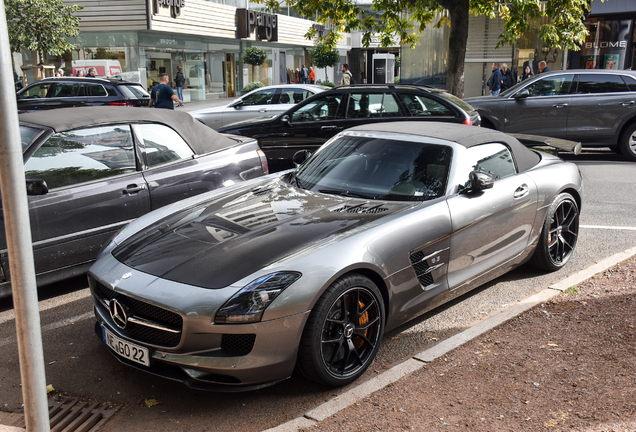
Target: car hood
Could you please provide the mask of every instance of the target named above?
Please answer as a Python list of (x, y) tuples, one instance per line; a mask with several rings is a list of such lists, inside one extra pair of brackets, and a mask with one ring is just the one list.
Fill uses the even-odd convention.
[(277, 179), (249, 191), (241, 190), (219, 198), (211, 199), (172, 214), (141, 230), (117, 246), (112, 253), (116, 259), (134, 269), (169, 280), (210, 289), (224, 288), (245, 277), (294, 253), (309, 249), (326, 240), (338, 238), (364, 227), (370, 226), (373, 222), (416, 205), (400, 202), (369, 201), (316, 193), (297, 188)]
[(500, 102), (501, 98), (498, 96), (492, 97), (494, 96), (485, 96), (481, 97), (474, 97), (462, 99), (466, 102), (475, 108), (479, 108), (485, 104), (496, 104)]

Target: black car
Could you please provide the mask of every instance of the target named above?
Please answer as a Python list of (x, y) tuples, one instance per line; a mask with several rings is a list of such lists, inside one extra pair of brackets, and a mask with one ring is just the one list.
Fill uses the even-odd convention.
[(491, 128), (508, 133), (520, 133), (540, 135), (577, 141), (588, 147), (610, 147), (621, 151), (629, 160), (636, 161), (636, 72), (623, 70), (565, 70), (540, 74), (521, 82), (495, 97), (469, 98), (465, 100), (478, 110), (482, 119), (481, 126)]
[(99, 78), (71, 77), (51, 77), (36, 82), (25, 87), (17, 92), (17, 103), (19, 111), (23, 111), (58, 108), (89, 106), (100, 106), (104, 105), (141, 107), (148, 105), (150, 95), (141, 84), (122, 80)]
[[(254, 139), (216, 133), (184, 112), (159, 109), (131, 109), (108, 107), (86, 107), (52, 111), (33, 111), (19, 115), (37, 283), (42, 285), (78, 275), (86, 271), (105, 242), (132, 220), (161, 207), (225, 186), (230, 186), (265, 175), (268, 171), (265, 156)], [(10, 295), (11, 291), (7, 246), (0, 204), (0, 298)]]
[(467, 103), (445, 91), (431, 88), (409, 85), (351, 85), (339, 87), (320, 93), (301, 102), (280, 115), (264, 117), (236, 123), (220, 128), (218, 132), (223, 132), (257, 138), (261, 147), (267, 156), (272, 171), (293, 167), (292, 157), (295, 153), (302, 150), (313, 152), (329, 139), (344, 129), (365, 124), (378, 123), (393, 121), (437, 121), (477, 125), (481, 124), (479, 114)]

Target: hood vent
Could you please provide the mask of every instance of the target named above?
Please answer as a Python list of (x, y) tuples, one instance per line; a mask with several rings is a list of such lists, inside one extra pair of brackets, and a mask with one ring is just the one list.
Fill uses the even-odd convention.
[(375, 214), (382, 213), (388, 211), (388, 208), (384, 207), (381, 205), (374, 206), (370, 206), (363, 204), (358, 205), (344, 205), (336, 207), (330, 210), (334, 212), (349, 213), (356, 213)]
[(275, 186), (270, 184), (271, 185), (267, 185), (256, 188), (251, 191), (254, 196), (261, 196), (266, 194), (271, 191), (275, 188)]
[(424, 251), (419, 251), (410, 255), (410, 260), (411, 264), (420, 283), (422, 287), (426, 287), (434, 283), (434, 279), (429, 271), (429, 266), (424, 258)]

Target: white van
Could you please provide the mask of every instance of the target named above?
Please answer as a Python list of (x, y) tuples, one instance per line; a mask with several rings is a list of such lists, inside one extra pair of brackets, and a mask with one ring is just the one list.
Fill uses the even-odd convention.
[(88, 60), (72, 60), (72, 72), (73, 76), (77, 76), (78, 71), (83, 70), (85, 76), (91, 67), (94, 67), (96, 71), (96, 76), (101, 77), (109, 78), (115, 75), (123, 73), (119, 60), (93, 59)]

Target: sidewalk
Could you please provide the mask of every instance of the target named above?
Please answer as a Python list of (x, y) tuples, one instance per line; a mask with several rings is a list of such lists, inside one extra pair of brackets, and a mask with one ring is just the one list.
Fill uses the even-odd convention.
[(632, 248), (554, 286), (522, 301), (396, 366), (338, 396), (298, 418), (268, 431), (368, 431), (387, 430), (492, 432), (497, 431), (636, 431), (636, 316), (634, 312), (634, 298), (636, 294), (636, 248)]

